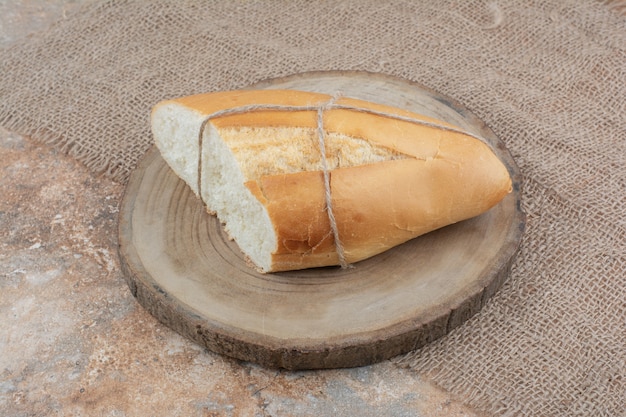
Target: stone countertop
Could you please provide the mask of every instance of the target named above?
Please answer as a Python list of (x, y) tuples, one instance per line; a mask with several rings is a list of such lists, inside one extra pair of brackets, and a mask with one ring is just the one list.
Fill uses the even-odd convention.
[[(414, 372), (400, 368), (389, 361), (361, 368), (320, 371), (297, 372), (269, 369), (223, 357), (205, 350), (165, 327), (143, 310), (130, 293), (121, 272), (117, 255), (117, 214), (124, 187), (105, 178), (93, 176), (75, 160), (27, 138), (0, 128), (0, 279), (0, 414), (4, 416), (48, 415), (73, 416), (223, 416), (475, 416), (479, 414)], [(79, 7), (80, 1), (0, 1), (0, 48), (9, 47), (15, 40), (42, 29)]]

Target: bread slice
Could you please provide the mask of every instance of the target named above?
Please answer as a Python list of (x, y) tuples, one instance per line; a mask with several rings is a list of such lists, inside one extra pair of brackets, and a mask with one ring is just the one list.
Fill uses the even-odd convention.
[[(348, 98), (339, 98), (322, 113), (324, 151), (320, 143), (318, 110), (332, 99), (328, 95), (290, 90), (243, 90), (196, 95), (162, 102), (153, 107), (151, 123), (156, 145), (170, 167), (204, 202), (209, 212), (217, 215), (227, 232), (259, 271), (272, 272), (359, 262), (432, 230), (481, 214), (495, 205), (512, 190), (508, 170), (484, 142), (444, 122), (395, 108)], [(326, 203), (326, 190), (330, 193), (330, 208)]]

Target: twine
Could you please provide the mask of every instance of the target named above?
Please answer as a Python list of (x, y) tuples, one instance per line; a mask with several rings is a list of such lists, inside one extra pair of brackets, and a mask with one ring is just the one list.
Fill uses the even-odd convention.
[(323, 125), (323, 113), (329, 110), (349, 110), (384, 117), (451, 132), (463, 134), (484, 142), (482, 138), (469, 132), (456, 128), (407, 116), (399, 115), (370, 109), (334, 103), (338, 96), (333, 96), (328, 102), (320, 104), (299, 106), (287, 105), (258, 104), (235, 107), (218, 111), (206, 116), (200, 125), (198, 139), (198, 167), (197, 180), (198, 194), (201, 200), (205, 203), (202, 197), (202, 156), (204, 131), (208, 123), (213, 119), (226, 116), (235, 115), (258, 111), (315, 111), (317, 115), (317, 129), (324, 183), (326, 209), (334, 239), (336, 251), (342, 268), (352, 267), (346, 261), (344, 248), (339, 236), (338, 226), (333, 211), (330, 184), (330, 170), (326, 161), (325, 133)]
[(339, 261), (342, 268), (348, 268), (349, 266), (345, 258), (344, 248), (339, 237), (339, 231), (333, 211), (330, 184), (330, 175), (326, 158), (325, 139), (325, 133), (323, 125), (323, 115), (325, 111), (332, 107), (337, 97), (332, 97), (331, 100), (317, 109), (317, 128), (324, 182), (326, 209), (334, 239), (336, 251), (338, 255)]

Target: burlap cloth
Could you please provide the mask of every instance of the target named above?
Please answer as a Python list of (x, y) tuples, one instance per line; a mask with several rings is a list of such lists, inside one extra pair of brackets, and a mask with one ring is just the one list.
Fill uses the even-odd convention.
[(148, 120), (151, 105), (164, 98), (209, 91), (240, 88), (263, 79), (314, 70), (350, 69), (385, 73), (417, 81), (459, 101), (488, 123), (511, 151), (524, 175), (523, 208), (527, 215), (527, 231), (509, 280), (479, 314), (444, 338), (394, 361), (400, 366), (409, 367), (482, 410), (498, 415), (561, 416), (580, 415), (625, 415), (626, 403), (626, 18), (612, 6), (595, 1), (384, 1), (325, 2), (227, 1), (206, 3), (191, 1), (128, 2), (113, 1), (94, 4), (36, 36), (27, 39), (0, 53), (0, 125), (49, 143), (77, 157), (93, 170), (123, 183), (151, 142)]

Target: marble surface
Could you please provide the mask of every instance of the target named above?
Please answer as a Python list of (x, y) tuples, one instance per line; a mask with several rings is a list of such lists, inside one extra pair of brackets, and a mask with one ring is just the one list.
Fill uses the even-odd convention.
[[(453, 397), (411, 371), (399, 368), (391, 360), (361, 368), (303, 372), (268, 369), (216, 355), (203, 349), (165, 327), (143, 310), (130, 293), (121, 272), (117, 255), (117, 214), (124, 187), (105, 178), (93, 176), (79, 163), (55, 150), (0, 127), (0, 323), (0, 415), (7, 416), (321, 416), (476, 416), (481, 414), (463, 405), (463, 399)], [(12, 43), (61, 19), (81, 5), (79, 1), (0, 1), (0, 48), (10, 47)]]

